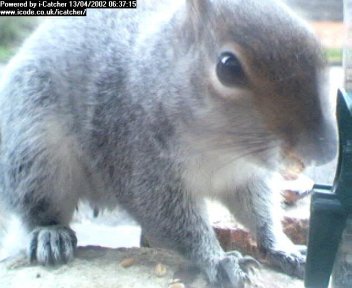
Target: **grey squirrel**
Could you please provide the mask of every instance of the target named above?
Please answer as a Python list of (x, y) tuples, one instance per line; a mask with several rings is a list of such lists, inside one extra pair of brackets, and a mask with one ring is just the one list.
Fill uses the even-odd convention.
[(137, 9), (89, 10), (87, 17), (49, 19), (31, 35), (5, 69), (0, 85), (1, 171), (2, 185), (0, 197), (7, 209), (19, 215), (30, 236), (27, 248), (29, 260), (45, 265), (63, 263), (72, 260), (77, 241), (75, 234), (68, 226), (78, 201), (87, 199), (94, 207), (111, 208), (121, 204), (141, 224), (146, 236), (153, 244), (175, 250), (195, 263), (206, 275), (214, 287), (242, 287), (248, 279), (247, 264), (253, 264), (253, 260), (238, 253), (226, 253), (222, 250), (206, 217), (203, 198), (212, 197), (224, 203), (235, 216), (253, 232), (261, 249), (272, 263), (290, 275), (303, 276), (305, 259), (304, 253), (285, 236), (281, 229), (279, 195), (273, 184), (276, 174), (325, 163), (335, 157), (337, 142), (334, 120), (328, 111), (327, 95), (322, 88), (324, 84), (324, 61), (319, 44), (306, 26), (281, 3), (273, 0), (217, 0), (153, 1), (139, 0)]

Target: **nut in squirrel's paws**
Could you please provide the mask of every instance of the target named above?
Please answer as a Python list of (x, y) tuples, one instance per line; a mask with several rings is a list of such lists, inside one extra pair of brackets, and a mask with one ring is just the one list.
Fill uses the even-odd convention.
[(39, 227), (32, 232), (28, 249), (28, 253), (29, 257), (31, 263), (37, 262), (43, 265), (55, 265), (70, 262), (73, 258), (74, 254), (77, 244), (77, 239), (74, 231), (67, 227), (59, 225), (54, 226), (46, 227)]
[(227, 253), (225, 257), (218, 263), (217, 268), (217, 276), (216, 283), (214, 283), (212, 287), (227, 288), (243, 288), (252, 283), (252, 277), (255, 272), (255, 269), (260, 267), (260, 263), (253, 258), (249, 256), (242, 256), (239, 252), (236, 251)]

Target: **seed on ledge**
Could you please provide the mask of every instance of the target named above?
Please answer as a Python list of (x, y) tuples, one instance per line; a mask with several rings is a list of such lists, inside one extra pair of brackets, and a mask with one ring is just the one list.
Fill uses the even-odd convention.
[(162, 277), (166, 275), (167, 271), (167, 270), (166, 266), (160, 263), (158, 263), (155, 268), (154, 271), (156, 276), (158, 277)]
[(133, 258), (127, 258), (123, 259), (120, 263), (120, 266), (124, 268), (127, 268), (133, 265), (134, 265), (135, 261), (135, 259)]

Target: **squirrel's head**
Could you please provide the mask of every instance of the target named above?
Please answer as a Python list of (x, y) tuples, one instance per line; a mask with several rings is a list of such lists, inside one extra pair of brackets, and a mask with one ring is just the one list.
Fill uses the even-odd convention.
[(273, 0), (248, 0), (244, 1), (234, 0), (188, 0), (186, 6), (188, 11), (186, 25), (183, 29), (189, 50), (194, 56), (192, 83), (198, 87), (193, 91), (200, 91), (197, 97), (203, 100), (202, 109), (195, 112), (194, 123), (200, 136), (218, 148), (228, 151), (232, 149), (242, 157), (268, 167), (284, 164), (285, 169), (295, 167), (300, 169), (312, 164), (323, 164), (333, 159), (336, 153), (337, 141), (336, 125), (326, 89), (325, 62), (320, 45), (306, 25), (289, 11), (283, 4)]

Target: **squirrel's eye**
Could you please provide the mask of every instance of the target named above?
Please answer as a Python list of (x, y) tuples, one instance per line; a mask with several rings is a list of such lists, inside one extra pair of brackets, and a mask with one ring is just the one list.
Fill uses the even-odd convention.
[(246, 78), (243, 70), (241, 64), (238, 59), (233, 53), (229, 52), (223, 52), (218, 59), (218, 62), (216, 68), (217, 77), (223, 85), (232, 87), (235, 86), (242, 86), (246, 84)]

